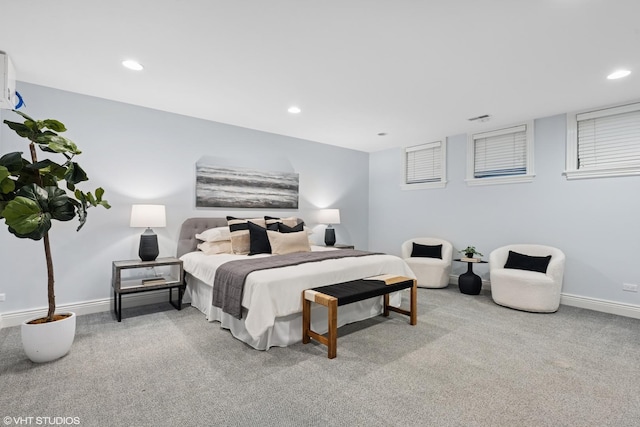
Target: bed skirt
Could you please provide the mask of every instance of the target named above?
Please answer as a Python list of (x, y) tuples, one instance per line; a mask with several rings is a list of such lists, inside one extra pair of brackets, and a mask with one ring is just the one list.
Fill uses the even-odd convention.
[[(222, 328), (229, 330), (234, 337), (259, 350), (267, 350), (271, 347), (285, 347), (302, 341), (302, 312), (276, 318), (273, 326), (269, 328), (261, 335), (257, 337), (251, 336), (246, 330), (243, 319), (238, 319), (224, 312), (219, 308), (212, 306), (212, 286), (199, 280), (190, 274), (186, 274), (187, 286), (186, 292), (191, 301), (191, 305), (203, 313), (209, 322), (219, 322)], [(338, 327), (382, 314), (382, 296), (338, 307)], [(324, 306), (314, 305), (311, 311), (311, 325), (313, 330), (323, 334), (327, 332), (327, 310)], [(402, 293), (398, 292), (390, 295), (390, 304), (397, 307), (401, 304)], [(244, 313), (247, 308), (243, 308)]]

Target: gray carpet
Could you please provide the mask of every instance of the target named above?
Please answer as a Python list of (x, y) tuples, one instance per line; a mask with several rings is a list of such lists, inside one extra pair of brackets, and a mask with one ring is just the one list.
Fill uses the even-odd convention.
[(17, 425), (10, 417), (39, 417), (75, 417), (81, 426), (201, 426), (205, 425), (266, 426), (629, 426), (640, 425), (640, 320), (562, 306), (556, 314), (527, 314), (495, 305), (489, 295), (468, 296), (451, 287), (441, 290), (419, 289), (419, 324), (411, 328), (405, 316), (392, 313), (390, 318), (379, 317), (340, 328), (337, 359), (327, 360), (325, 347), (316, 343), (257, 351), (238, 341), (216, 323), (208, 323), (200, 312), (188, 306), (180, 312), (165, 304), (125, 310), (122, 324), (115, 322), (109, 312), (78, 317), (76, 340), (70, 353), (56, 362), (38, 365), (27, 360), (21, 348), (19, 327), (0, 329), (0, 416), (6, 425)]

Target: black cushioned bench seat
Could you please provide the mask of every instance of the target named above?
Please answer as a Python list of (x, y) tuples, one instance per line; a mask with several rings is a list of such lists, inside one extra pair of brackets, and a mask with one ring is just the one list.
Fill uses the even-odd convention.
[[(417, 288), (415, 280), (407, 277), (391, 275), (382, 275), (373, 277), (319, 287), (303, 291), (303, 343), (308, 343), (311, 337), (328, 346), (328, 358), (335, 358), (337, 353), (337, 307), (359, 301), (384, 295), (384, 316), (389, 316), (389, 310), (410, 316), (410, 325), (415, 325), (417, 321)], [(328, 307), (328, 331), (326, 337), (311, 330), (310, 325), (310, 315), (311, 301)], [(389, 306), (389, 293), (411, 288), (410, 310)]]

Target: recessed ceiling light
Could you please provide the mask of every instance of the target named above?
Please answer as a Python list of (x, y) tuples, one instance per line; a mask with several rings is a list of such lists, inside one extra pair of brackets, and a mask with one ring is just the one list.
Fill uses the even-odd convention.
[(143, 70), (144, 67), (139, 63), (137, 61), (131, 60), (124, 60), (123, 62), (122, 60), (122, 65), (127, 68), (132, 70), (139, 71)]
[(621, 69), (614, 72), (607, 76), (607, 79), (617, 79), (622, 78), (627, 76), (632, 72), (628, 70)]
[(290, 113), (294, 114), (298, 114), (302, 111), (301, 110), (299, 107), (295, 106), (290, 106), (287, 111)]

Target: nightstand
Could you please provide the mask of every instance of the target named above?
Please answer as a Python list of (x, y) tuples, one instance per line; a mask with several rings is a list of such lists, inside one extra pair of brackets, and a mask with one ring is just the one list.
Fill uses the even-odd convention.
[[(166, 289), (169, 289), (169, 301), (176, 309), (181, 310), (182, 302), (186, 285), (184, 278), (183, 262), (175, 257), (159, 258), (153, 261), (129, 260), (112, 262), (112, 281), (114, 305), (114, 312), (119, 323), (121, 321), (122, 309), (122, 295)], [(173, 288), (178, 288), (178, 299), (177, 303), (172, 300)], [(149, 268), (153, 270), (153, 274), (148, 273)]]
[(332, 247), (338, 249), (355, 249), (354, 245), (338, 244), (336, 244), (332, 246), (325, 246), (328, 247)]

